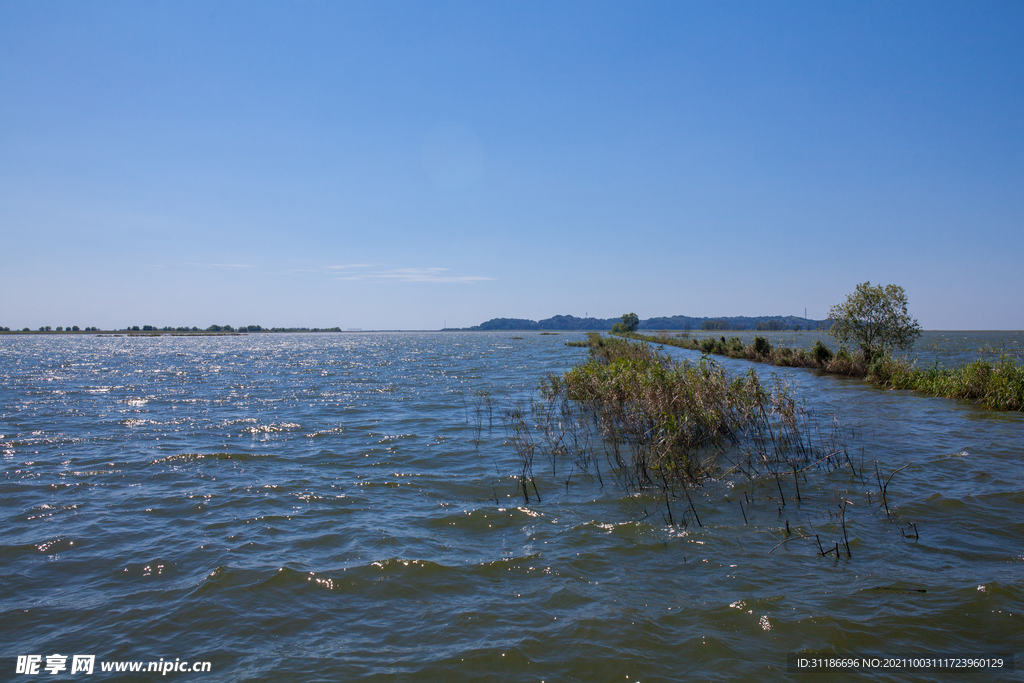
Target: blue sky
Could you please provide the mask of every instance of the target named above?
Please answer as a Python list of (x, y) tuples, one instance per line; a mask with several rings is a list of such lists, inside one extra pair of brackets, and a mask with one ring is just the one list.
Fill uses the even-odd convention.
[(244, 325), (411, 329), (469, 326), (494, 317), (711, 315), (824, 315), (860, 282), (901, 284), (914, 313), (927, 329), (1023, 329), (1024, 306), (1024, 3), (410, 2), (0, 2), (0, 326)]

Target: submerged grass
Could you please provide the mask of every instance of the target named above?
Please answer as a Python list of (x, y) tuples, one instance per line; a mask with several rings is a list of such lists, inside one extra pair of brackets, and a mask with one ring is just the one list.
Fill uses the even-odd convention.
[(868, 364), (861, 352), (851, 353), (842, 348), (835, 353), (819, 340), (810, 350), (787, 347), (772, 347), (766, 338), (757, 335), (752, 344), (745, 345), (738, 337), (707, 337), (698, 339), (687, 336), (651, 335), (632, 333), (624, 336), (637, 341), (668, 345), (717, 355), (786, 367), (805, 367), (817, 369), (823, 373), (862, 378), (878, 387), (910, 390), (941, 397), (971, 400), (986, 408), (1005, 411), (1024, 411), (1024, 365), (1020, 365), (1012, 358), (1005, 356), (995, 363), (981, 359), (959, 367), (921, 369), (910, 363), (886, 357)]

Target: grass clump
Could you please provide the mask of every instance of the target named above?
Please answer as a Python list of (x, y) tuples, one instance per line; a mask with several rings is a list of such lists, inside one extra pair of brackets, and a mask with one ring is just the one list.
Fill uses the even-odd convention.
[(811, 355), (820, 366), (825, 366), (832, 360), (833, 354), (830, 348), (820, 340), (816, 340), (811, 349)]
[(772, 352), (772, 347), (769, 341), (765, 337), (759, 336), (755, 336), (753, 344), (753, 349), (754, 353), (762, 357), (767, 356)]
[[(808, 418), (784, 384), (766, 388), (753, 370), (737, 377), (729, 377), (723, 368), (710, 358), (701, 358), (697, 363), (677, 362), (655, 351), (650, 344), (594, 334), (590, 338), (590, 359), (561, 375), (549, 375), (541, 386), (542, 399), (538, 407), (548, 427), (544, 429), (551, 453), (577, 453), (572, 462), (582, 470), (593, 464), (593, 458), (580, 457), (579, 443), (589, 443), (589, 434), (595, 427), (617, 478), (629, 490), (660, 488), (667, 493), (678, 486), (694, 486), (713, 476), (723, 462), (752, 477), (767, 474), (776, 476), (820, 456), (807, 432)], [(730, 348), (730, 341), (713, 340)]]
[(997, 363), (979, 360), (957, 367), (920, 369), (910, 364), (890, 359), (884, 359), (872, 365), (869, 379), (879, 386), (892, 389), (908, 389), (944, 397), (971, 400), (989, 409), (1009, 411), (1024, 411), (1024, 364), (1019, 365), (1013, 358), (1003, 356)]

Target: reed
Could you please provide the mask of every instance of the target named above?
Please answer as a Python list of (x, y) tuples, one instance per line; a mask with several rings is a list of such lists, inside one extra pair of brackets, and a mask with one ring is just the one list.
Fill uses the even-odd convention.
[[(731, 378), (719, 364), (706, 357), (695, 363), (674, 361), (645, 344), (594, 334), (590, 336), (590, 359), (560, 375), (550, 375), (543, 381), (533, 410), (555, 470), (559, 455), (568, 455), (573, 471), (588, 472), (596, 466), (595, 450), (602, 450), (617, 480), (626, 490), (657, 490), (672, 496), (681, 488), (694, 521), (699, 519), (687, 491), (724, 472), (738, 472), (749, 477), (780, 477), (797, 471), (812, 462), (822, 463), (822, 450), (811, 437), (812, 421), (783, 382), (766, 387), (753, 370)], [(844, 449), (824, 455), (824, 460), (845, 458)], [(594, 435), (600, 444), (595, 448)]]
[(885, 356), (878, 357), (869, 364), (863, 352), (841, 349), (835, 353), (819, 340), (810, 348), (772, 347), (766, 338), (757, 336), (752, 344), (744, 345), (738, 337), (703, 338), (673, 337), (663, 332), (655, 336), (636, 333), (618, 335), (637, 341), (671, 346), (783, 367), (804, 367), (818, 370), (822, 373), (861, 378), (881, 388), (912, 390), (934, 396), (970, 400), (986, 408), (1005, 411), (1024, 411), (1024, 365), (1005, 355), (996, 363), (981, 359), (958, 367), (921, 369), (912, 364)]
[(705, 354), (726, 356), (731, 358), (765, 363), (782, 367), (805, 367), (817, 369), (825, 373), (857, 377), (868, 376), (869, 368), (861, 352), (852, 353), (842, 350), (835, 354), (819, 340), (811, 349), (801, 349), (789, 347), (773, 347), (767, 339), (761, 336), (755, 337), (752, 344), (745, 345), (739, 337), (706, 337), (699, 339), (688, 336), (670, 336), (666, 331), (655, 335), (649, 335), (637, 333), (621, 334), (617, 336), (638, 341), (699, 351)]
[(526, 414), (521, 406), (512, 404), (506, 413), (505, 422), (507, 433), (520, 461), (520, 471), (518, 475), (519, 486), (527, 505), (531, 502), (529, 490), (531, 485), (536, 499), (540, 503), (541, 498), (533, 471), (533, 462), (536, 449), (536, 443), (526, 418)]
[[(890, 501), (889, 484), (899, 469), (887, 477), (874, 465), (880, 505), (874, 508), (863, 459), (858, 467), (848, 455), (845, 430), (834, 416), (823, 427), (782, 381), (765, 384), (753, 370), (730, 377), (719, 363), (706, 356), (694, 363), (674, 360), (647, 343), (590, 333), (588, 360), (561, 374), (547, 375), (529, 402), (510, 402), (500, 413), (508, 440), (518, 456), (517, 489), (526, 504), (542, 500), (534, 468), (536, 455), (549, 456), (552, 475), (568, 488), (576, 478), (588, 478), (604, 487), (608, 472), (623, 491), (645, 494), (636, 499), (656, 502), (654, 512), (643, 509), (643, 520), (661, 510), (668, 526), (704, 526), (699, 504), (708, 505), (715, 494), (698, 495), (697, 489), (713, 483), (712, 491), (735, 491), (743, 524), (755, 524), (761, 501), (770, 503), (763, 511), (785, 524), (768, 532), (781, 535), (771, 553), (800, 539), (822, 556), (849, 559), (858, 536), (848, 528), (850, 516), (859, 510), (876, 515), (883, 512), (904, 539), (918, 539), (917, 523), (904, 521)], [(474, 401), (478, 432), (487, 422), (489, 404), (481, 392)], [(819, 481), (808, 476), (816, 470), (836, 486), (834, 498)], [(866, 495), (869, 504), (846, 509), (856, 494)], [(820, 510), (817, 530), (811, 520), (815, 508), (825, 502), (823, 494), (832, 501)], [(778, 349), (760, 349), (762, 355), (777, 353)], [(838, 490), (845, 478), (850, 488)], [(734, 502), (727, 493), (724, 502)]]
[(908, 363), (889, 359), (884, 359), (872, 365), (869, 379), (879, 386), (891, 389), (909, 389), (937, 396), (969, 400), (990, 409), (1008, 411), (1024, 411), (1024, 364), (1018, 364), (1013, 358), (1003, 355), (996, 364), (985, 360), (979, 360), (960, 366), (949, 368), (933, 367), (924, 370)]

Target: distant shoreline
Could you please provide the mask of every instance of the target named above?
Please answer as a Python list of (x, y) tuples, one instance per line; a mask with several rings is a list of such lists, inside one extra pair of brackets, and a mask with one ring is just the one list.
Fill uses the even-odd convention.
[[(832, 320), (817, 320), (794, 316), (740, 316), (696, 317), (677, 315), (638, 320), (638, 330), (716, 331), (747, 330), (770, 331), (823, 330), (831, 327)], [(479, 325), (466, 328), (444, 328), (444, 331), (520, 331), (543, 330), (552, 331), (609, 332), (622, 318), (598, 318), (588, 317), (580, 318), (569, 315), (558, 315), (538, 321), (514, 318), (493, 318)]]
[[(445, 333), (482, 332), (497, 334), (509, 332), (562, 333), (597, 331), (599, 330), (565, 329), (546, 330), (532, 329), (493, 329), (463, 328), (443, 328), (441, 329), (385, 329), (309, 330), (293, 329), (272, 331), (266, 330), (256, 332), (242, 331), (146, 331), (118, 330), (60, 330), (41, 331), (37, 330), (0, 330), (0, 336), (82, 336), (105, 337), (204, 337), (291, 334), (357, 334), (380, 333)], [(999, 333), (1024, 332), (1024, 329), (926, 329), (925, 332), (966, 332), (977, 333), (986, 332)], [(655, 332), (689, 332), (695, 335), (706, 335), (717, 336), (724, 331), (718, 330), (690, 330), (662, 328)], [(771, 330), (735, 329), (736, 332), (756, 332), (760, 334), (778, 334), (793, 333), (793, 330)], [(827, 328), (799, 330), (801, 332), (826, 332)]]

